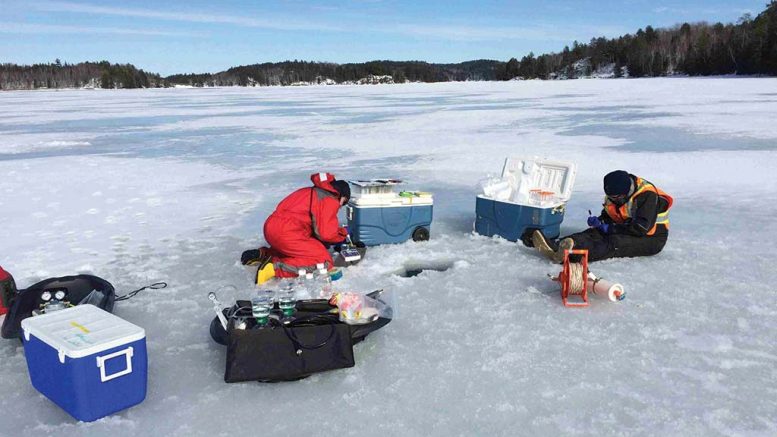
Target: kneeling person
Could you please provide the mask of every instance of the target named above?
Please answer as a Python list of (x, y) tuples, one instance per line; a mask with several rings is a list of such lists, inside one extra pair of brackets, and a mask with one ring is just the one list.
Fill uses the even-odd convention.
[(602, 212), (599, 217), (591, 216), (588, 220), (589, 229), (563, 238), (556, 242), (545, 238), (541, 231), (535, 230), (532, 235), (532, 244), (544, 255), (556, 262), (562, 262), (564, 250), (580, 249), (587, 250), (589, 262), (619, 257), (634, 257), (655, 255), (661, 251), (667, 242), (669, 224), (668, 213), (673, 203), (673, 198), (650, 182), (622, 170), (618, 170), (607, 174), (604, 179), (604, 190), (606, 194)]
[(310, 176), (314, 186), (299, 189), (282, 200), (264, 224), (264, 238), (270, 246), (245, 252), (241, 260), (243, 264), (260, 266), (257, 272), (257, 283), (261, 283), (274, 276), (281, 277), (295, 277), (299, 270), (314, 271), (317, 264), (324, 264), (327, 269), (333, 268), (333, 259), (326, 245), (343, 243), (349, 233), (346, 228), (340, 227), (337, 215), (340, 207), (346, 204), (350, 197), (350, 187), (346, 181), (336, 180), (331, 173), (317, 173)]

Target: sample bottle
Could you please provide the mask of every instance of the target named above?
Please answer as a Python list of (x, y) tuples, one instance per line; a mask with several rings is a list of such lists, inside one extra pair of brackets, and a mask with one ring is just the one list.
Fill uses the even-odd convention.
[(272, 310), (273, 304), (273, 294), (271, 290), (260, 290), (251, 298), (252, 308), (252, 316), (256, 319), (257, 325), (261, 327), (266, 326), (269, 320), (269, 316)]
[(318, 290), (319, 288), (318, 297), (320, 298), (327, 299), (331, 298), (332, 292), (333, 291), (332, 284), (332, 279), (328, 273), (326, 269), (324, 264), (317, 264), (318, 272)]

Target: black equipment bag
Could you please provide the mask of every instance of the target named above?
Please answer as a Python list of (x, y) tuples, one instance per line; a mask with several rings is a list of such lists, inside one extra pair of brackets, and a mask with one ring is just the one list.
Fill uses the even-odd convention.
[(270, 327), (262, 329), (230, 329), (228, 334), (225, 379), (227, 383), (249, 381), (272, 382), (299, 380), (317, 372), (351, 367), (355, 365), (353, 350), (353, 343), (349, 326), (338, 321), (336, 316), (317, 315), (296, 319), (286, 326), (275, 319), (270, 319)]
[[(351, 335), (353, 346), (366, 339), (367, 335), (379, 329), (388, 324), (391, 320), (390, 316), (382, 316), (373, 322), (361, 325), (347, 325)], [(308, 316), (318, 313), (328, 313), (337, 307), (329, 304), (327, 300), (319, 299), (298, 301), (296, 306), (298, 313)], [(214, 317), (210, 325), (210, 334), (214, 341), (221, 345), (227, 345), (229, 336), (228, 332), (224, 329), (218, 317)], [(251, 317), (250, 310), (250, 301), (238, 301), (243, 303), (221, 310), (225, 317), (229, 320), (234, 314), (245, 319)], [(369, 296), (378, 299), (382, 290), (378, 290), (368, 295)]]
[(44, 291), (65, 290), (68, 294), (68, 301), (75, 305), (88, 302), (108, 312), (112, 312), (116, 297), (113, 285), (104, 279), (92, 275), (83, 274), (79, 275), (51, 278), (39, 282), (26, 289), (18, 291), (0, 330), (2, 337), (8, 339), (21, 337), (21, 321), (26, 318), (32, 316), (32, 311), (40, 307), (43, 302), (41, 296)]

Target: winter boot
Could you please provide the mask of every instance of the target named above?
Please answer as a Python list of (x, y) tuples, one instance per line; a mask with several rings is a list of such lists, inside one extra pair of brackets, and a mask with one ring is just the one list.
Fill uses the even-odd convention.
[(564, 250), (571, 251), (574, 247), (574, 240), (571, 238), (565, 238), (559, 242), (558, 248), (555, 252), (552, 259), (557, 263), (562, 263), (564, 260)]
[(260, 285), (266, 282), (275, 277), (275, 272), (274, 265), (268, 261), (265, 265), (258, 268), (256, 276), (256, 284)]
[(551, 246), (552, 242), (548, 241), (540, 230), (535, 230), (532, 234), (532, 239), (533, 247), (537, 248), (541, 254), (549, 259), (554, 260), (556, 250)]
[(244, 265), (251, 266), (258, 265), (260, 269), (270, 262), (272, 257), (267, 247), (263, 247), (253, 250), (248, 250), (243, 252), (241, 256), (241, 263)]
[(272, 263), (272, 255), (270, 252), (269, 248), (263, 247), (253, 250), (248, 250), (243, 252), (241, 258), (241, 264), (248, 266), (257, 266), (255, 282), (258, 285), (263, 283), (275, 277), (274, 265)]

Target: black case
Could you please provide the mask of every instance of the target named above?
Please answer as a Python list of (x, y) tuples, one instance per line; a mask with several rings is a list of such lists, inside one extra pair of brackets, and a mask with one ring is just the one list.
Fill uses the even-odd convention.
[(111, 283), (101, 278), (91, 275), (83, 274), (71, 276), (51, 278), (41, 281), (25, 289), (18, 291), (0, 330), (0, 334), (4, 338), (21, 338), (21, 321), (26, 318), (32, 316), (32, 311), (38, 308), (42, 302), (41, 295), (45, 290), (68, 289), (68, 299), (72, 302), (78, 303), (94, 290), (101, 292), (104, 297), (98, 307), (108, 312), (112, 312), (116, 296), (114, 287)]
[(242, 330), (230, 329), (228, 334), (225, 379), (227, 383), (249, 381), (272, 382), (299, 380), (317, 372), (351, 367), (355, 365), (353, 350), (353, 342), (349, 326), (331, 318), (323, 317), (296, 320), (288, 325), (283, 325), (275, 320), (271, 320), (271, 328)]

